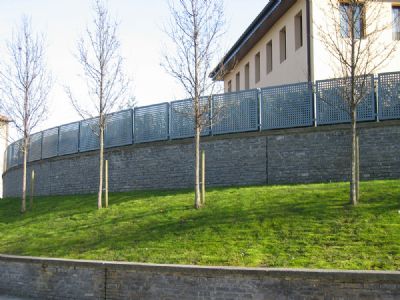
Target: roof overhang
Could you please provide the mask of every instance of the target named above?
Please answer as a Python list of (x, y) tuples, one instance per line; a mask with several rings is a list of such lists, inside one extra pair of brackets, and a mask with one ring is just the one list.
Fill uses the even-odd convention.
[(219, 63), (208, 76), (214, 80), (223, 80), (224, 76), (232, 70), (236, 65), (260, 40), (287, 11), (297, 0), (270, 0), (264, 8), (240, 37)]
[(8, 118), (2, 115), (0, 115), (0, 122), (7, 123), (12, 121)]

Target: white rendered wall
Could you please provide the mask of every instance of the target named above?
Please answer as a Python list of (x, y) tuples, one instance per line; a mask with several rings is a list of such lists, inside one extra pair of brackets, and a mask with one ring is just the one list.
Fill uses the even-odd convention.
[[(323, 41), (326, 34), (324, 32), (332, 31), (333, 25), (327, 23), (330, 19), (329, 13), (333, 10), (329, 10), (327, 4), (330, 0), (310, 0), (312, 9), (312, 33), (313, 51), (312, 56), (313, 58), (314, 80), (318, 80), (337, 77), (341, 77), (341, 72), (337, 70), (338, 62), (328, 51)], [(392, 20), (392, 6), (394, 1), (390, 2), (385, 2), (370, 4), (376, 7), (371, 7), (366, 12), (366, 19), (368, 23), (366, 25), (366, 38), (368, 38), (368, 32), (374, 28), (374, 24), (371, 24), (372, 20), (371, 15), (371, 9), (375, 12), (379, 11), (380, 18), (377, 22), (381, 22), (378, 28), (387, 27), (379, 34), (379, 38), (376, 44), (388, 46), (384, 48), (390, 48), (394, 47), (394, 51), (392, 54), (374, 73), (389, 72), (400, 71), (400, 41), (394, 41), (392, 37), (392, 28), (391, 24)], [(321, 25), (324, 29), (320, 29)], [(384, 50), (382, 53), (387, 53)]]
[[(228, 92), (228, 82), (231, 81), (231, 87), (232, 91), (236, 91), (236, 74), (240, 71), (240, 90), (245, 89), (245, 65), (249, 62), (250, 70), (250, 88), (259, 88), (278, 85), (302, 82), (307, 81), (307, 39), (306, 0), (298, 0), (274, 25), (249, 52), (244, 58), (237, 63), (236, 67), (225, 76), (224, 81), (224, 91)], [(311, 55), (312, 81), (317, 80), (340, 77), (340, 72), (337, 67), (338, 63), (327, 50), (323, 42), (323, 36), (320, 31), (319, 27), (330, 28), (327, 6), (328, 0), (310, 0), (311, 14)], [(395, 50), (390, 57), (377, 69), (375, 73), (400, 71), (400, 41), (394, 41), (392, 37), (392, 6), (395, 1), (384, 1), (373, 5), (379, 6), (380, 20), (387, 28), (380, 35), (378, 43), (381, 45), (395, 46)], [(295, 47), (295, 16), (302, 10), (303, 26), (303, 46), (296, 50)], [(286, 25), (287, 43), (287, 58), (284, 62), (280, 62), (279, 32)], [(266, 45), (272, 39), (273, 49), (273, 71), (267, 74), (266, 61)], [(259, 82), (255, 83), (255, 56), (259, 51), (261, 61), (260, 65), (261, 73)], [(373, 24), (366, 24), (366, 29), (367, 35)]]
[[(307, 81), (307, 47), (306, 0), (299, 0), (289, 9), (287, 13), (276, 22), (273, 26), (242, 60), (238, 62), (235, 68), (224, 77), (224, 88), (227, 93), (228, 89), (228, 81), (231, 80), (232, 87), (232, 91), (236, 90), (235, 78), (236, 73), (240, 71), (240, 90), (245, 89), (245, 66), (248, 62), (250, 66), (250, 88), (259, 88), (284, 84), (295, 83)], [(295, 47), (295, 16), (302, 10), (303, 36), (303, 46), (296, 50)], [(280, 63), (279, 33), (281, 29), (286, 26), (287, 59)], [(273, 71), (267, 74), (266, 61), (266, 45), (272, 38), (273, 58)], [(257, 84), (255, 81), (255, 56), (260, 51), (260, 80)]]
[[(5, 165), (4, 164), (5, 160), (5, 156), (4, 155), (6, 150), (7, 144), (8, 127), (7, 123), (4, 123), (0, 121), (0, 173), (1, 175), (3, 173)], [(2, 197), (3, 193), (3, 187), (2, 180), (2, 176), (0, 175), (0, 198)]]

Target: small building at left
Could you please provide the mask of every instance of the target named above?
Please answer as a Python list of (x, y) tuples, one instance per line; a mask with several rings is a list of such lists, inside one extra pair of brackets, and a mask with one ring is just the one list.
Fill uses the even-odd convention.
[[(6, 157), (5, 153), (7, 146), (8, 142), (8, 133), (9, 135), (8, 129), (8, 124), (10, 121), (7, 117), (0, 115), (0, 174), (2, 175), (6, 168)], [(4, 197), (3, 196), (3, 189), (2, 176), (0, 176), (0, 198)]]

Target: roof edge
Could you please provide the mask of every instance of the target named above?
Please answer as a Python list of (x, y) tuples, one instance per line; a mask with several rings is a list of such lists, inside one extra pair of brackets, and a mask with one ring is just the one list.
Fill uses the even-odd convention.
[(281, 4), (282, 0), (270, 0), (263, 9), (256, 17), (239, 38), (223, 58), (218, 64), (211, 72), (208, 76), (214, 80), (222, 80), (221, 76), (222, 66), (227, 66), (234, 65), (234, 60), (236, 55), (243, 46), (249, 39), (252, 35), (262, 24), (271, 14)]
[(11, 122), (11, 120), (5, 116), (1, 115), (0, 116), (0, 122), (7, 122), (5, 123)]

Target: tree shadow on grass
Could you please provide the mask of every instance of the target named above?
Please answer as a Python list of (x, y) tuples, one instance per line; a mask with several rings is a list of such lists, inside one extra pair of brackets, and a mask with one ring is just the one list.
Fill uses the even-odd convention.
[[(343, 187), (332, 189), (320, 188), (316, 185), (309, 188), (302, 188), (298, 191), (293, 187), (274, 188), (262, 187), (235, 189), (237, 188), (223, 188), (209, 189), (206, 208), (198, 210), (192, 209), (193, 195), (192, 191), (153, 191), (126, 193), (117, 193), (110, 196), (111, 209), (98, 211), (93, 207), (96, 199), (93, 195), (77, 196), (72, 200), (67, 197), (45, 197), (42, 203), (43, 207), (32, 213), (30, 222), (34, 224), (39, 214), (43, 219), (55, 217), (72, 219), (58, 226), (54, 221), (54, 235), (48, 233), (45, 228), (34, 238), (21, 235), (1, 248), (9, 253), (61, 256), (65, 257), (73, 255), (85, 257), (85, 253), (92, 253), (98, 251), (104, 253), (114, 253), (147, 246), (154, 243), (166, 251), (172, 251), (175, 239), (182, 238), (188, 249), (195, 249), (192, 243), (217, 243), (222, 247), (226, 243), (240, 243), (247, 239), (252, 242), (257, 242), (257, 236), (263, 239), (266, 224), (273, 234), (290, 232), (291, 228), (302, 228), (318, 235), (321, 223), (333, 234), (342, 225), (342, 221), (350, 223), (357, 219), (359, 213), (371, 210), (368, 203), (356, 208), (347, 205), (347, 189)], [(383, 206), (379, 209), (374, 208), (376, 213), (381, 213), (392, 207), (393, 202), (389, 200), (379, 204)], [(15, 222), (22, 218), (18, 214), (8, 217)], [(232, 235), (239, 232), (249, 236), (244, 238)], [(0, 208), (0, 218), (7, 212)], [(55, 200), (57, 205), (53, 206)]]
[[(29, 198), (27, 203), (28, 208), (27, 212), (23, 214), (20, 213), (20, 198), (9, 198), (0, 200), (0, 222), (9, 224), (15, 222), (24, 222), (24, 224), (28, 224), (38, 218), (47, 216), (68, 217), (97, 211), (97, 195), (93, 194), (88, 194), (84, 195), (46, 196), (34, 197), (34, 207), (31, 211), (29, 207)], [(156, 191), (142, 191), (115, 193), (110, 193), (109, 198), (109, 202), (110, 206), (123, 204), (128, 202), (141, 201), (146, 201), (155, 198), (168, 196), (189, 194), (188, 190), (170, 190)]]
[[(30, 250), (36, 253), (60, 253), (60, 249), (66, 249), (63, 256), (68, 255), (68, 251), (77, 252), (82, 252), (105, 248), (114, 251), (116, 247), (128, 247), (133, 244), (145, 244), (157, 242), (161, 244), (174, 237), (195, 236), (207, 230), (218, 235), (223, 239), (223, 235), (233, 228), (240, 228), (267, 218), (274, 220), (276, 225), (287, 223), (290, 219), (295, 224), (301, 224), (317, 213), (324, 214), (323, 218), (331, 220), (336, 214), (329, 212), (326, 204), (317, 206), (312, 209), (301, 203), (301, 199), (293, 198), (299, 202), (295, 204), (273, 203), (269, 202), (252, 207), (240, 208), (238, 203), (234, 203), (230, 206), (220, 205), (213, 205), (199, 211), (187, 208), (176, 207), (163, 211), (156, 209), (145, 213), (141, 212), (125, 215), (111, 219), (98, 219), (90, 224), (71, 224), (57, 230), (58, 234), (68, 238), (56, 240), (50, 238), (51, 246), (47, 243), (28, 245)], [(19, 249), (8, 248), (8, 251), (14, 252), (21, 250), (21, 245), (17, 243)], [(22, 244), (25, 238), (21, 237)], [(84, 235), (81, 230), (85, 231)]]

